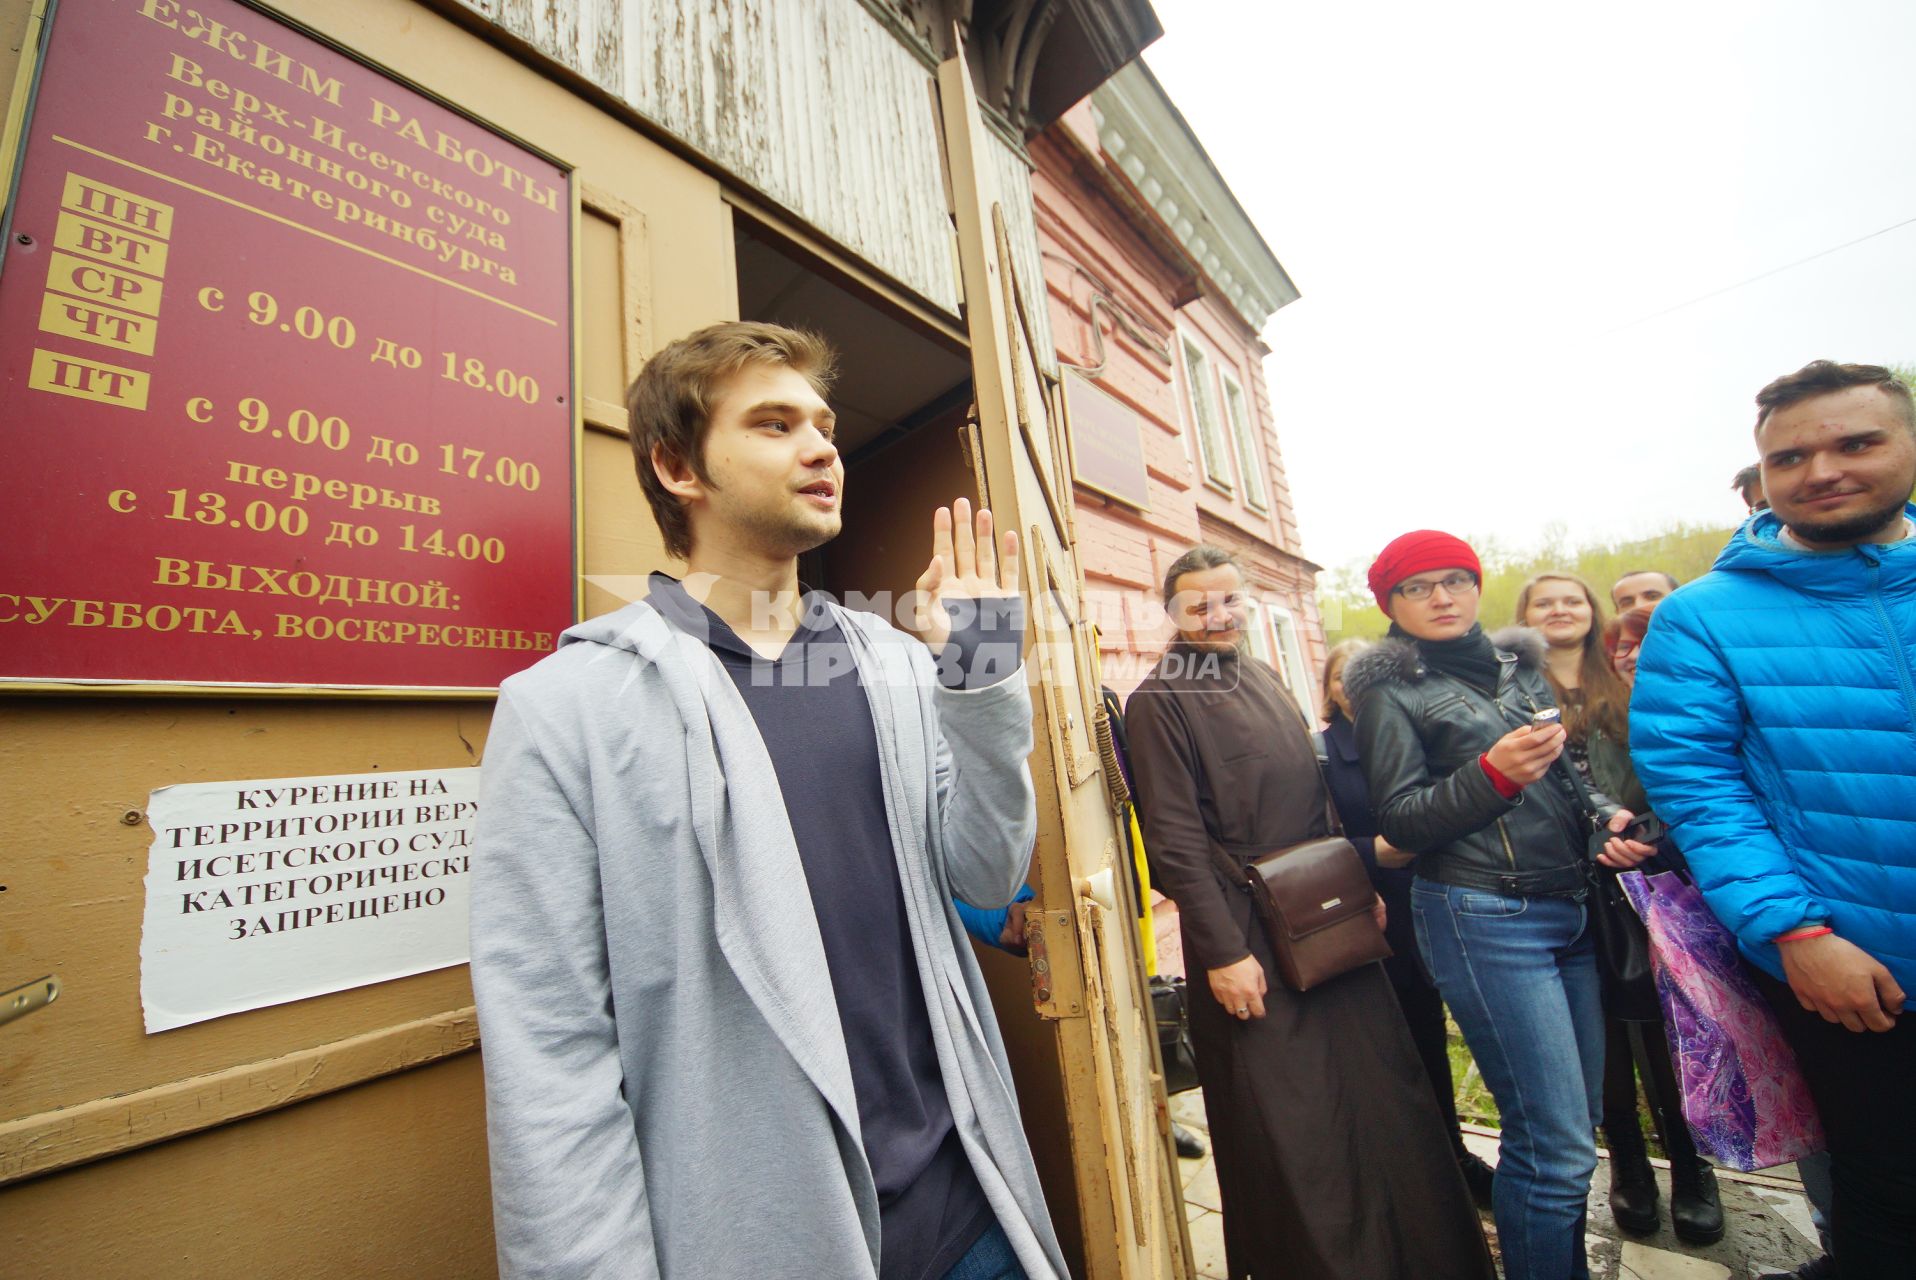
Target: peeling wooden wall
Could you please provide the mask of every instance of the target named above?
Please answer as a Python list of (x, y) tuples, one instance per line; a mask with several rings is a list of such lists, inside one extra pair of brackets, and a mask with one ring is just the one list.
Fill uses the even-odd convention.
[[(858, 0), (461, 0), (469, 8), (600, 86), (750, 188), (955, 317), (960, 293), (940, 171), (930, 66)], [(1028, 298), (1042, 298), (1028, 164), (1016, 149), (995, 139), (1016, 266)], [(1035, 336), (1049, 363), (1052, 352), (1045, 306), (1032, 305)]]

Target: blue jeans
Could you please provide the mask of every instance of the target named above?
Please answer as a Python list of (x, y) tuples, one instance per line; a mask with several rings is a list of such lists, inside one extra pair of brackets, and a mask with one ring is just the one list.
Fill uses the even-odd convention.
[(945, 1275), (944, 1280), (1028, 1280), (1001, 1225), (994, 1221), (990, 1227)]
[(1558, 897), (1516, 897), (1449, 886), (1418, 878), (1410, 895), (1419, 948), (1499, 1107), (1503, 1129), (1492, 1200), (1507, 1280), (1588, 1280), (1584, 1236), (1588, 1193), (1596, 1162), (1594, 1133), (1600, 1114), (1605, 1035), (1595, 954), (1582, 901)]

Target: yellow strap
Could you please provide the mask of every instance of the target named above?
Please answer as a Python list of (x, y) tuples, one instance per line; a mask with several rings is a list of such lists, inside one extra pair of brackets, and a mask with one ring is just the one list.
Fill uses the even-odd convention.
[(1126, 805), (1126, 816), (1129, 823), (1140, 897), (1140, 912), (1141, 950), (1147, 973), (1153, 975), (1159, 973), (1149, 872), (1144, 852), (1144, 844), (1134, 805)]
[[(1139, 897), (1139, 920), (1141, 952), (1148, 975), (1158, 974), (1157, 956), (1149, 870), (1144, 854), (1144, 844), (1134, 803), (1124, 806), (1124, 820), (1129, 823)], [(1091, 664), (1093, 677), (1102, 702), (1100, 630), (1094, 622), (1091, 626)]]

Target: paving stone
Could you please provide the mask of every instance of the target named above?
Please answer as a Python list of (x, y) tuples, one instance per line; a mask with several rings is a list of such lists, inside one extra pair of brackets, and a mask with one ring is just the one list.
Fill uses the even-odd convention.
[(1616, 1240), (1594, 1234), (1586, 1234), (1585, 1251), (1592, 1280), (1622, 1280), (1618, 1266), (1620, 1246)]
[[(1723, 1277), (1746, 1280), (1767, 1270), (1790, 1270), (1817, 1252), (1785, 1217), (1771, 1196), (1790, 1197), (1790, 1193), (1739, 1182), (1719, 1170), (1719, 1188), (1728, 1228), (1725, 1237), (1714, 1245), (1692, 1246), (1677, 1239), (1669, 1221), (1669, 1171), (1658, 1167), (1658, 1181), (1662, 1196), (1660, 1229), (1650, 1236), (1628, 1237), (1617, 1228), (1607, 1205), (1608, 1170), (1601, 1162), (1593, 1181), (1588, 1220), (1591, 1234), (1620, 1241), (1623, 1251), (1615, 1276), (1620, 1280), (1639, 1280), (1629, 1259), (1647, 1256), (1664, 1268), (1653, 1275), (1688, 1278)], [(1706, 1268), (1692, 1271), (1672, 1270), (1673, 1265), (1657, 1255), (1679, 1256)], [(1606, 1274), (1596, 1270), (1593, 1252), (1593, 1278)]]
[(1626, 1240), (1622, 1243), (1619, 1264), (1619, 1280), (1732, 1280), (1732, 1270), (1720, 1263)]
[(1172, 1119), (1187, 1128), (1208, 1134), (1208, 1119), (1204, 1109), (1201, 1090), (1192, 1089), (1170, 1098), (1169, 1109)]
[(1211, 1160), (1207, 1159), (1185, 1184), (1184, 1195), (1187, 1204), (1194, 1203), (1204, 1208), (1216, 1211), (1221, 1209), (1221, 1199), (1215, 1167)]
[(1204, 1210), (1190, 1220), (1189, 1229), (1193, 1251), (1193, 1262), (1199, 1275), (1214, 1280), (1223, 1280), (1228, 1274), (1228, 1269), (1221, 1216), (1214, 1211)]
[(1464, 1144), (1467, 1150), (1494, 1164), (1499, 1150), (1499, 1142), (1495, 1136), (1475, 1133), (1466, 1128), (1462, 1133)]
[(1806, 1244), (1820, 1248), (1820, 1240), (1805, 1197), (1799, 1193), (1763, 1188), (1752, 1188), (1752, 1195), (1761, 1200), (1798, 1233)]
[[(1662, 1198), (1662, 1224), (1656, 1235), (1627, 1238), (1616, 1227), (1608, 1207), (1608, 1159), (1601, 1159), (1593, 1178), (1589, 1204), (1587, 1248), (1593, 1280), (1748, 1280), (1767, 1271), (1788, 1271), (1820, 1253), (1803, 1197), (1796, 1191), (1739, 1181), (1733, 1172), (1718, 1170), (1719, 1185), (1729, 1229), (1723, 1241), (1711, 1246), (1689, 1246), (1677, 1240), (1668, 1222), (1670, 1173), (1665, 1162), (1655, 1161)], [(1208, 1159), (1178, 1162), (1200, 1276), (1222, 1278), (1225, 1269), (1215, 1165)], [(1171, 1100), (1172, 1113), (1188, 1128), (1206, 1130), (1200, 1092), (1192, 1091)], [(1466, 1148), (1494, 1164), (1499, 1152), (1495, 1132), (1476, 1132), (1468, 1125), (1463, 1132)], [(1495, 1253), (1495, 1226), (1487, 1212), (1481, 1217)]]

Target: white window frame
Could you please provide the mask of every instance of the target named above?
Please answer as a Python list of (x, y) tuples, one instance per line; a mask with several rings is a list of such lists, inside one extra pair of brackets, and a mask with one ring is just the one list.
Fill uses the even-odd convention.
[(1181, 362), (1184, 368), (1188, 408), (1191, 416), (1191, 433), (1197, 440), (1198, 467), (1204, 483), (1225, 494), (1234, 493), (1228, 442), (1225, 437), (1225, 427), (1210, 371), (1210, 357), (1190, 334), (1180, 330)]
[(1225, 416), (1236, 453), (1239, 475), (1243, 484), (1242, 498), (1246, 506), (1262, 514), (1269, 514), (1269, 498), (1248, 400), (1241, 384), (1220, 365), (1219, 374)]
[(1187, 421), (1188, 413), (1185, 407), (1188, 402), (1190, 393), (1190, 376), (1182, 358), (1182, 336), (1180, 332), (1177, 352), (1173, 362), (1173, 379), (1177, 392), (1177, 404), (1174, 420), (1175, 433), (1187, 464), (1197, 465), (1191, 442), (1193, 431), (1191, 423)]
[(1278, 669), (1286, 676), (1286, 682), (1298, 704), (1312, 723), (1318, 721), (1317, 692), (1308, 663), (1304, 656), (1301, 638), (1294, 614), (1283, 605), (1269, 602), (1264, 607), (1274, 646), (1282, 661)]
[(1276, 653), (1265, 604), (1254, 596), (1247, 596), (1252, 625), (1246, 630), (1250, 648), (1253, 655), (1267, 664), (1282, 677), (1283, 673), (1276, 660)]

